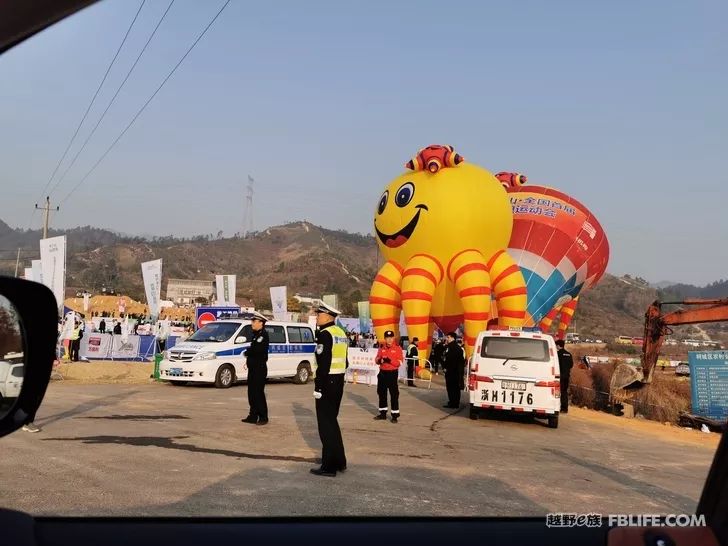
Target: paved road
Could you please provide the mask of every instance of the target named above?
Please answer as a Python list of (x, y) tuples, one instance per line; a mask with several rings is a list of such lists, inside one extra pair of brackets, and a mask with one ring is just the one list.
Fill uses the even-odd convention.
[(313, 409), (312, 387), (280, 382), (267, 386), (271, 423), (266, 427), (247, 426), (238, 420), (245, 414), (245, 385), (226, 390), (203, 387), (176, 387), (164, 384), (126, 385), (92, 385), (52, 384), (36, 420), (44, 429), (39, 435), (19, 432), (0, 441), (0, 506), (23, 510), (37, 515), (276, 516), (311, 515), (542, 515), (549, 512), (650, 513), (682, 513), (694, 510), (715, 449), (631, 429), (626, 419), (598, 420), (588, 411), (574, 408), (555, 431), (540, 423), (468, 419), (465, 410), (451, 414), (442, 408), (444, 390), (402, 389), (402, 420), (398, 423), (372, 421), (376, 406), (375, 389), (360, 384), (346, 387), (341, 418), (350, 470), (334, 479), (309, 475), (320, 449)]

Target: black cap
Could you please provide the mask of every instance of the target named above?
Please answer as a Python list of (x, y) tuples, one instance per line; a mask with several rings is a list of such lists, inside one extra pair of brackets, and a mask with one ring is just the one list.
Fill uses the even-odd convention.
[(394, 337), (395, 335), (393, 331), (389, 330), (387, 330), (386, 332), (385, 330), (384, 336), (385, 338), (390, 337)]
[(418, 343), (419, 339), (416, 337), (414, 337), (412, 341), (414, 343)]
[(563, 339), (559, 339), (555, 342), (558, 347), (563, 347), (565, 346), (565, 342)]
[(456, 332), (451, 332), (446, 335), (455, 339), (459, 338), (458, 337)]

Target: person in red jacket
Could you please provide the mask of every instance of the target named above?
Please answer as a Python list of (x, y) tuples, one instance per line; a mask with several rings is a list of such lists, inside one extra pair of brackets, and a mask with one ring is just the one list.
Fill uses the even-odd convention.
[(399, 407), (399, 395), (398, 382), (399, 368), (403, 361), (403, 355), (401, 347), (395, 341), (393, 331), (389, 330), (385, 332), (385, 341), (384, 345), (380, 346), (374, 362), (380, 366), (380, 371), (377, 378), (377, 391), (379, 398), (379, 414), (373, 419), (378, 420), (386, 420), (388, 407), (387, 404), (387, 391), (389, 391), (391, 402), (392, 423), (397, 423), (400, 414)]

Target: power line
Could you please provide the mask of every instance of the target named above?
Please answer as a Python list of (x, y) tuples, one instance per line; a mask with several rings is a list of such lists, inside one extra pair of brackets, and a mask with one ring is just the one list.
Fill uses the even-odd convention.
[(63, 199), (60, 204), (65, 202), (92, 173), (132, 126), (137, 119), (162, 88), (209, 29), (230, 2), (232, 0), (227, 0), (220, 9), (174, 67), (165, 78), (159, 86), (135, 115), (130, 122), (120, 134), (112, 143), (93, 166), (79, 181)]
[(162, 16), (129, 70), (94, 127), (87, 137), (80, 149), (79, 149), (62, 175), (50, 191), (49, 194), (53, 193), (63, 181), (68, 173), (75, 163), (77, 159), (86, 147), (88, 143), (93, 136), (120, 92), (131, 75), (148, 46), (155, 35), (158, 29), (170, 10), (176, 0), (171, 0), (166, 10)]
[(62, 162), (65, 158), (87, 116), (109, 74), (111, 69), (114, 64), (130, 33), (146, 0), (142, 1), (132, 21), (128, 28), (124, 37), (106, 71), (84, 114), (68, 144), (63, 154), (47, 182), (45, 187), (40, 193), (41, 197), (43, 193), (45, 193)]

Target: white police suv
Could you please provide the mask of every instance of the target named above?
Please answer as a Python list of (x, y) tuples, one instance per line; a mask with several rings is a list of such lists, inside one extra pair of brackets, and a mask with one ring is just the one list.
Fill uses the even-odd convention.
[[(176, 385), (186, 384), (190, 382), (213, 383), (220, 388), (227, 388), (236, 382), (247, 379), (246, 351), (252, 338), (252, 329), (249, 319), (225, 319), (206, 324), (184, 341), (164, 352), (160, 367), (160, 378)], [(315, 353), (316, 345), (313, 331), (308, 324), (270, 321), (264, 325), (269, 337), (268, 378), (292, 378), (296, 383), (303, 384), (307, 383), (315, 366)]]

